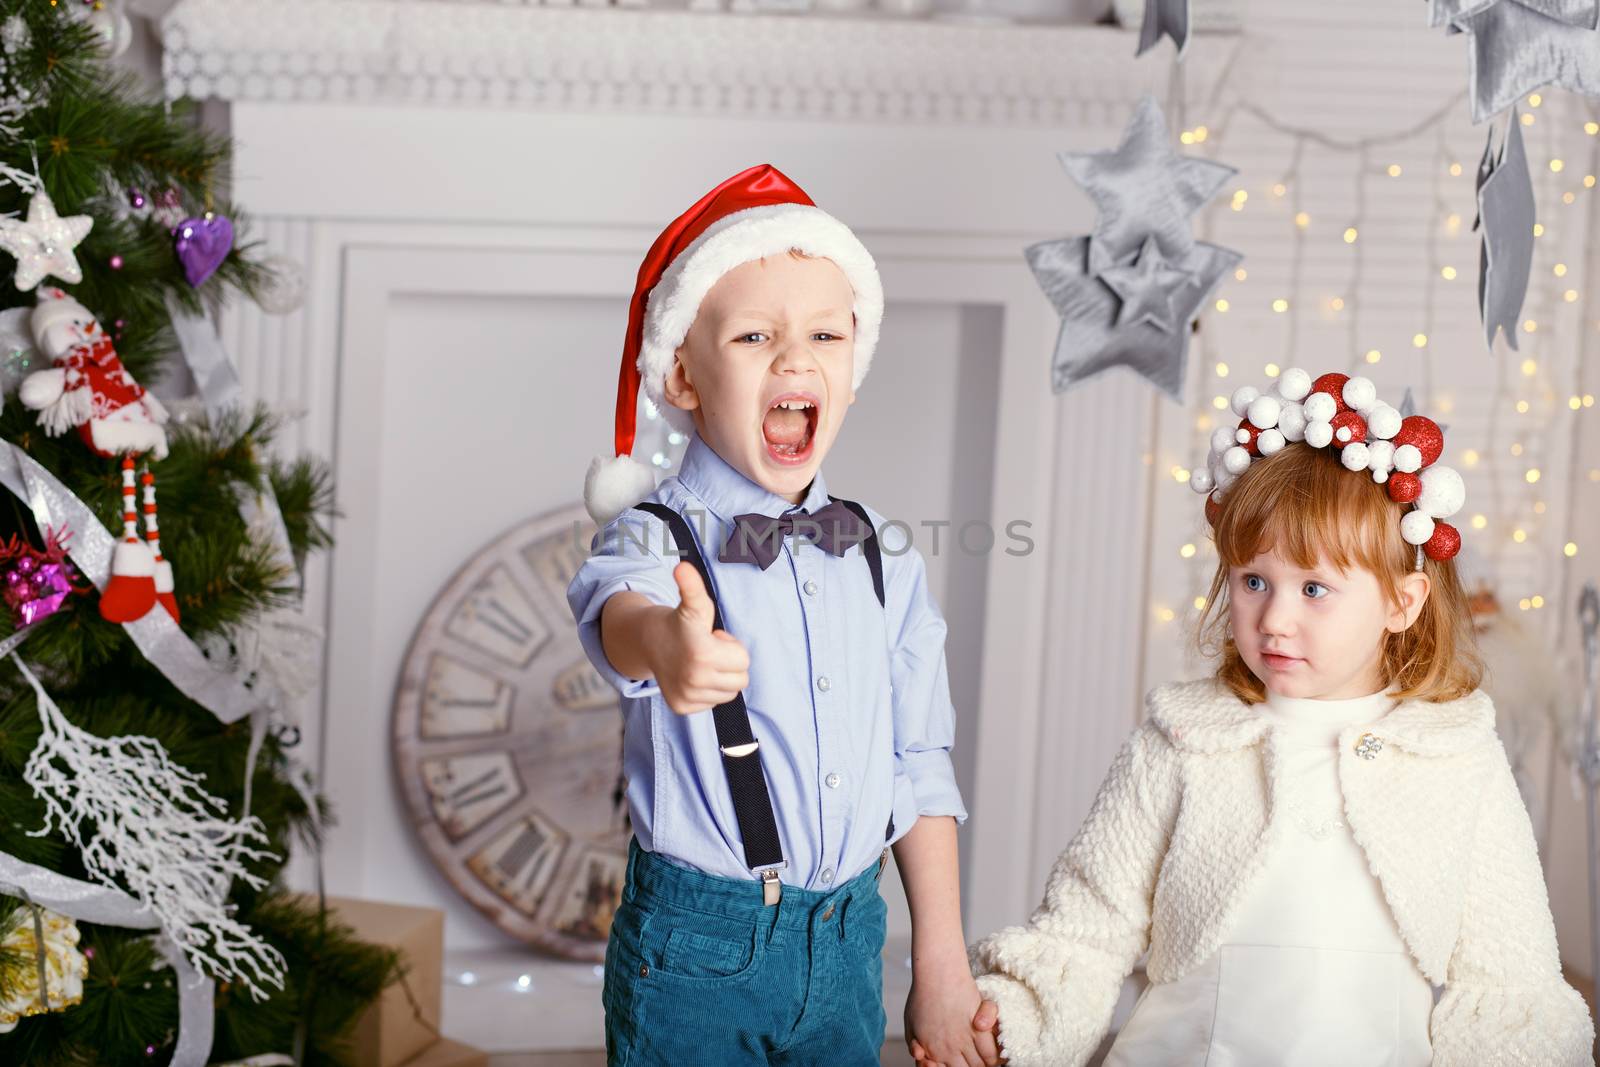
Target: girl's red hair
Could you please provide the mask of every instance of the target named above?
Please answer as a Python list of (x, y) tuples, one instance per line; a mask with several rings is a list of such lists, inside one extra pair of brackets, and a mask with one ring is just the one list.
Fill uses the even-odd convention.
[[(1399, 606), (1399, 581), (1415, 568), (1416, 550), (1401, 537), (1400, 520), (1410, 506), (1390, 501), (1386, 489), (1365, 473), (1346, 470), (1335, 453), (1297, 442), (1268, 457), (1255, 460), (1223, 495), (1212, 532), (1219, 560), (1198, 632), (1202, 649), (1221, 658), (1216, 675), (1247, 704), (1265, 700), (1265, 687), (1243, 660), (1232, 637), (1227, 600), (1229, 567), (1245, 566), (1259, 554), (1271, 550), (1305, 570), (1328, 564), (1346, 571), (1358, 567), (1374, 574), (1390, 603)], [(1482, 680), (1482, 663), (1476, 650), (1470, 605), (1453, 560), (1437, 561), (1423, 557), (1431, 589), (1415, 622), (1401, 633), (1386, 633), (1380, 663), (1385, 682), (1400, 697), (1444, 702), (1473, 692)]]

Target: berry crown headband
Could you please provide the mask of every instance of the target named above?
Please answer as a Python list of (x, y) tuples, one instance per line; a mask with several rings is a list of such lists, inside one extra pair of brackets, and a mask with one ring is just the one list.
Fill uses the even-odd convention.
[(1206, 466), (1192, 472), (1190, 488), (1207, 495), (1206, 516), (1214, 524), (1221, 496), (1257, 457), (1272, 455), (1292, 442), (1337, 449), (1342, 465), (1353, 472), (1370, 472), (1374, 481), (1386, 485), (1390, 499), (1414, 506), (1399, 523), (1404, 540), (1417, 548), (1417, 570), (1422, 568), (1422, 555), (1440, 562), (1454, 557), (1461, 547), (1460, 533), (1444, 520), (1459, 511), (1465, 501), (1465, 482), (1455, 469), (1437, 462), (1443, 450), (1443, 432), (1435, 422), (1421, 415), (1402, 416), (1400, 410), (1378, 400), (1375, 385), (1370, 379), (1329, 372), (1313, 380), (1304, 369), (1284, 369), (1270, 394), (1246, 385), (1233, 393), (1230, 407), (1241, 419), (1236, 428), (1224, 425), (1213, 432)]

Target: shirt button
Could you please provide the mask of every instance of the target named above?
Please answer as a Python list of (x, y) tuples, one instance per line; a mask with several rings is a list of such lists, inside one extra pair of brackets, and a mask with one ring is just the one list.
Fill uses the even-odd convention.
[(808, 579), (804, 583), (802, 588), (805, 594), (809, 596), (814, 596), (818, 589), (817, 583), (813, 580)]
[(831, 680), (826, 676), (819, 676), (816, 683), (819, 690), (823, 692), (828, 692), (831, 688)]
[(839, 786), (841, 779), (839, 774), (835, 772), (830, 772), (825, 779), (825, 784), (830, 788), (836, 788)]
[(824, 869), (821, 873), (820, 877), (823, 884), (831, 884), (834, 876), (834, 870), (830, 867)]

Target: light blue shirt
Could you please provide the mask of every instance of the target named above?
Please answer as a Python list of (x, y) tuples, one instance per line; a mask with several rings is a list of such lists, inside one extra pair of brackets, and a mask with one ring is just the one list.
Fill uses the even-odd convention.
[[(877, 863), (892, 813), (896, 840), (922, 815), (966, 817), (949, 754), (955, 728), (944, 654), (946, 624), (927, 588), (924, 560), (914, 547), (884, 546), (885, 607), (880, 606), (859, 544), (837, 558), (804, 538), (790, 537), (771, 567), (717, 561), (737, 514), (752, 512), (778, 517), (796, 506), (747, 479), (694, 435), (677, 476), (663, 480), (649, 498), (678, 511), (693, 530), (709, 570), (726, 629), (742, 642), (752, 660), (745, 697), (767, 779), (786, 863), (779, 876), (785, 884), (820, 890), (849, 879)], [(612, 667), (601, 646), (600, 613), (610, 596), (628, 589), (669, 607), (680, 601), (672, 570), (679, 560), (670, 532), (656, 516), (630, 509), (596, 534), (590, 555), (569, 586), (568, 597), (583, 646), (597, 670), (622, 693), (625, 722), (623, 766), (633, 827), (642, 847), (709, 874), (738, 880), (755, 877), (747, 867), (710, 711), (680, 716), (667, 707), (655, 682), (625, 678)], [(801, 506), (812, 513), (829, 502), (820, 471)], [(883, 517), (868, 509), (875, 527), (882, 529)]]

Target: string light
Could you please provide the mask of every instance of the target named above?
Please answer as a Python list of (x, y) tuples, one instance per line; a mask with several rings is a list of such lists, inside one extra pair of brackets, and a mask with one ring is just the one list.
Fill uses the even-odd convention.
[(1370, 364), (1376, 364), (1381, 360), (1382, 356), (1381, 351), (1377, 349), (1370, 349), (1365, 354), (1366, 362)]
[(1218, 312), (1225, 313), (1229, 310), (1231, 305), (1227, 299), (1220, 298), (1215, 301), (1215, 308)]
[(1218, 362), (1215, 368), (1215, 372), (1218, 377), (1224, 378), (1228, 376), (1230, 369), (1227, 363), (1223, 362)]
[[(1277, 378), (1281, 373), (1281, 369), (1277, 363), (1268, 363), (1265, 368), (1266, 375), (1271, 378)], [(1592, 405), (1592, 396), (1589, 401)]]
[(1576, 543), (1568, 541), (1564, 546), (1563, 551), (1566, 557), (1571, 558), (1576, 556), (1578, 549)]
[(1457, 275), (1455, 268), (1447, 265), (1441, 269), (1441, 276), (1446, 280), (1454, 280)]
[(1196, 554), (1196, 546), (1192, 543), (1187, 543), (1180, 547), (1179, 553), (1181, 557), (1186, 559), (1191, 558)]
[(1402, 173), (1402, 167), (1398, 164), (1390, 164), (1387, 168), (1387, 173), (1389, 177), (1394, 178), (1400, 177)]

